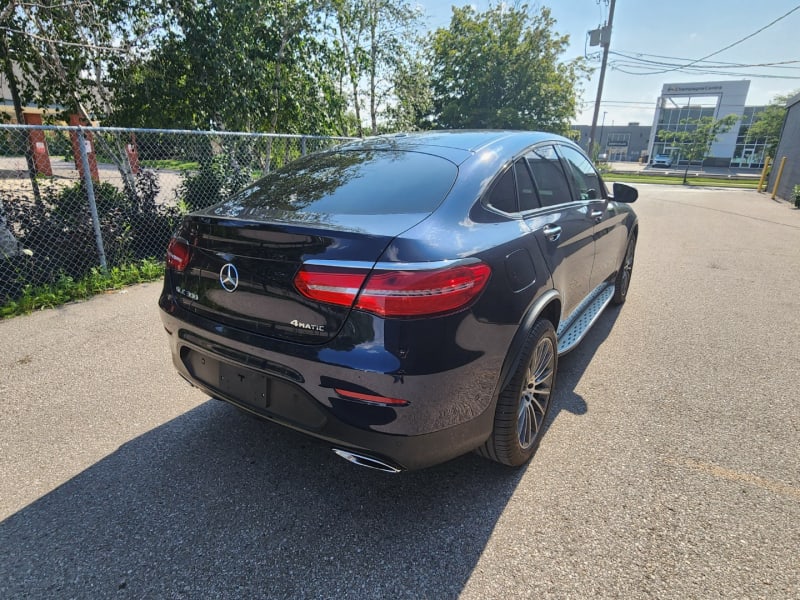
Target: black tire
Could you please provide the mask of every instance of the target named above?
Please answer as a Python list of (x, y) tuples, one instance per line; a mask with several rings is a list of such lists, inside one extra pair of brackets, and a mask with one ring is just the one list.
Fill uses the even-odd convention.
[(612, 304), (617, 305), (621, 305), (625, 303), (630, 284), (634, 262), (636, 242), (636, 236), (632, 236), (629, 241), (626, 250), (625, 255), (618, 271), (615, 281), (615, 291), (612, 300)]
[(535, 323), (522, 350), (519, 366), (505, 389), (499, 395), (492, 434), (477, 451), (480, 455), (505, 465), (515, 467), (523, 465), (530, 460), (538, 447), (549, 411), (556, 378), (558, 356), (556, 332), (549, 320), (540, 319)]

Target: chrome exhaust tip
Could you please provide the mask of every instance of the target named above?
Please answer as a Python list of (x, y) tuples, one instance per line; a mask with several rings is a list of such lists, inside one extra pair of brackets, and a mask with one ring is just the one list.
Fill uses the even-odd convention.
[(403, 470), (382, 460), (364, 455), (336, 448), (333, 448), (333, 452), (337, 455), (352, 463), (362, 467), (368, 468), (388, 473), (396, 474)]

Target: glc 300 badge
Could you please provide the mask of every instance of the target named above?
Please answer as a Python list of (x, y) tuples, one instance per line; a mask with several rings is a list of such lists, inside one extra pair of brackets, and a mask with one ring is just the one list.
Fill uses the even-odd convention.
[(176, 292), (190, 299), (195, 301), (199, 300), (199, 295), (179, 286), (176, 286)]
[(296, 328), (315, 331), (320, 332), (325, 332), (325, 325), (317, 325), (305, 323), (296, 320), (292, 320), (289, 324)]
[(219, 275), (219, 280), (223, 289), (228, 292), (233, 292), (237, 289), (239, 282), (239, 276), (238, 271), (232, 263), (227, 263), (221, 267)]

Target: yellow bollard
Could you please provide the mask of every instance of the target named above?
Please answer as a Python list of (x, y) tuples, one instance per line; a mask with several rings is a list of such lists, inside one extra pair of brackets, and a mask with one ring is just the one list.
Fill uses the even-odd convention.
[(765, 162), (761, 175), (758, 186), (757, 190), (760, 194), (762, 191), (762, 187), (764, 184), (769, 168), (771, 161), (771, 157), (767, 156)]
[(781, 162), (772, 192), (771, 199), (775, 199), (777, 194), (777, 190), (780, 182), (787, 157), (783, 156)]

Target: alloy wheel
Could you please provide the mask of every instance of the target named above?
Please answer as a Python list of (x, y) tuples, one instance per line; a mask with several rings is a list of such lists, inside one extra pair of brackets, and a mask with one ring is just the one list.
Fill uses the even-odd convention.
[(551, 339), (546, 337), (539, 340), (532, 355), (531, 360), (526, 370), (526, 375), (522, 390), (518, 409), (517, 428), (519, 444), (523, 450), (530, 448), (536, 441), (543, 426), (553, 386), (555, 359), (555, 348)]
[(635, 241), (630, 240), (622, 267), (621, 290), (622, 295), (627, 294), (631, 278), (634, 260), (635, 246)]

